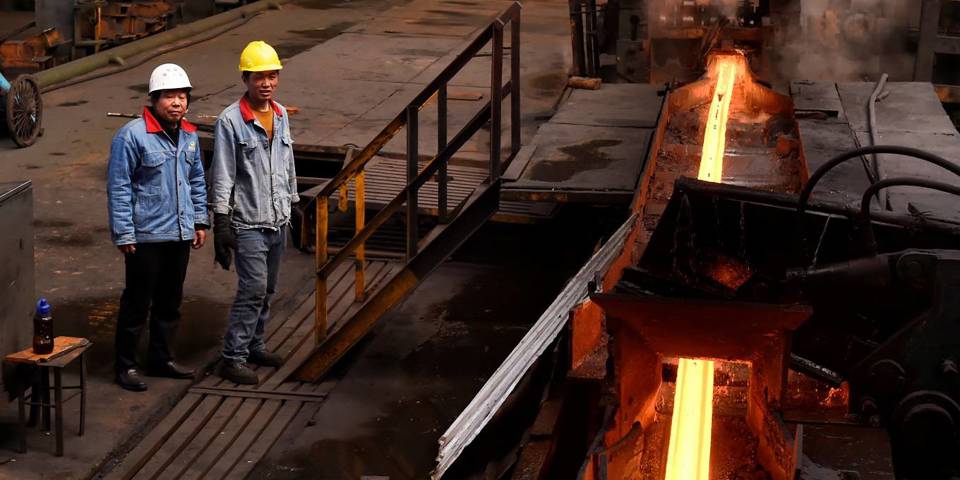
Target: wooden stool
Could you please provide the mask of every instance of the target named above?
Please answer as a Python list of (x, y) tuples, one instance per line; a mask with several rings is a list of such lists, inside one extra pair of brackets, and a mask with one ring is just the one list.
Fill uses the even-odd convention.
[[(18, 414), (20, 437), (20, 453), (26, 453), (26, 434), (27, 422), (25, 416), (25, 407), (28, 403), (31, 407), (31, 424), (36, 418), (34, 407), (38, 407), (42, 410), (43, 420), (43, 429), (50, 431), (50, 409), (55, 408), (55, 424), (56, 456), (63, 456), (63, 403), (79, 395), (80, 397), (80, 415), (79, 436), (84, 434), (86, 400), (85, 389), (86, 368), (85, 353), (93, 344), (85, 338), (67, 337), (55, 337), (52, 353), (41, 355), (35, 354), (31, 348), (5, 356), (4, 362), (29, 365), (40, 369), (40, 380), (33, 385), (28, 397), (26, 387), (22, 388), (18, 394)], [(78, 358), (80, 359), (80, 384), (75, 386), (63, 386), (61, 375), (64, 368)], [(54, 376), (54, 402), (50, 402), (49, 374), (52, 368)], [(66, 389), (80, 390), (64, 400), (62, 391)]]

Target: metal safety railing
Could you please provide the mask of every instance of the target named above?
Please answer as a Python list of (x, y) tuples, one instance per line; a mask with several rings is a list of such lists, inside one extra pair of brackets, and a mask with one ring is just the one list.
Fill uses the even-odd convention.
[[(598, 4), (597, 0), (569, 0), (571, 34), (574, 74), (578, 76), (599, 77), (601, 46), (602, 42), (600, 23), (598, 19), (606, 10), (607, 4)], [(608, 28), (605, 24), (603, 28)]]
[[(366, 265), (365, 242), (395, 214), (405, 211), (406, 225), (405, 246), (408, 263), (420, 250), (418, 199), (420, 188), (435, 175), (438, 185), (437, 198), (439, 224), (444, 224), (456, 218), (464, 204), (449, 210), (447, 165), (455, 153), (486, 124), (490, 122), (489, 175), (487, 184), (498, 182), (501, 172), (502, 101), (510, 96), (511, 121), (510, 125), (511, 159), (518, 152), (521, 144), (520, 125), (519, 69), (520, 51), (520, 3), (516, 2), (495, 19), (360, 152), (349, 150), (342, 170), (323, 187), (316, 196), (316, 302), (315, 333), (317, 345), (325, 339), (328, 328), (327, 282), (336, 268), (353, 256), (354, 260), (355, 302), (363, 302), (366, 297)], [(490, 99), (448, 142), (447, 85), (486, 45), (492, 43)], [(368, 222), (365, 216), (365, 166), (403, 127), (406, 127), (406, 186)], [(339, 192), (339, 206), (346, 211), (348, 203), (348, 186), (352, 179), (354, 183), (355, 234), (333, 257), (328, 256), (328, 236), (330, 197)], [(419, 162), (419, 111), (434, 98), (437, 102), (437, 153), (421, 170)], [(504, 30), (509, 24), (511, 36), (509, 82), (503, 84)]]

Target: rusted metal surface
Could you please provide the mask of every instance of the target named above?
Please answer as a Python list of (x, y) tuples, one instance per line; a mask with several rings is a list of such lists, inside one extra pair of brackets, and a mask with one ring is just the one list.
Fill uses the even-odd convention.
[(54, 66), (56, 61), (53, 55), (53, 50), (64, 42), (59, 32), (53, 28), (49, 28), (40, 33), (23, 39), (7, 40), (0, 42), (0, 65), (4, 70), (37, 71)]
[(590, 298), (603, 309), (610, 334), (610, 352), (613, 367), (607, 377), (618, 396), (616, 422), (607, 432), (605, 442), (610, 447), (628, 442), (637, 442), (637, 447), (628, 453), (607, 458), (609, 478), (634, 478), (642, 472), (649, 456), (659, 458), (662, 446), (657, 442), (629, 439), (638, 420), (642, 431), (649, 430), (657, 419), (654, 408), (660, 386), (660, 365), (665, 357), (704, 358), (749, 362), (750, 368), (747, 409), (744, 418), (752, 433), (758, 440), (755, 462), (759, 462), (772, 477), (778, 479), (793, 478), (794, 452), (792, 436), (783, 429), (778, 411), (785, 386), (787, 345), (786, 334), (801, 325), (810, 314), (809, 308), (791, 305), (772, 305), (678, 298), (672, 299), (645, 295), (595, 294)]
[[(362, 171), (355, 176), (355, 189), (356, 193), (355, 200), (355, 230), (357, 234), (365, 228), (365, 215), (366, 211), (365, 202), (365, 174)], [(357, 248), (355, 252), (355, 296), (357, 300), (362, 302), (365, 298), (365, 244), (361, 243)]]
[[(587, 478), (660, 478), (659, 460), (665, 453), (664, 420), (655, 407), (664, 386), (660, 373), (666, 357), (704, 358), (750, 363), (747, 389), (728, 389), (726, 394), (742, 396), (748, 408), (729, 418), (755, 440), (755, 449), (742, 449), (733, 463), (760, 466), (775, 479), (792, 479), (798, 453), (793, 432), (785, 431), (779, 412), (788, 360), (787, 334), (804, 322), (811, 312), (803, 306), (725, 300), (756, 277), (755, 269), (733, 252), (695, 248), (683, 243), (690, 225), (673, 188), (678, 177), (696, 176), (700, 161), (704, 121), (714, 82), (706, 79), (669, 92), (650, 155), (632, 207), (639, 216), (619, 257), (604, 274), (601, 292), (590, 295), (593, 305), (585, 303), (573, 312), (573, 361), (578, 378), (601, 378), (613, 395), (613, 421), (603, 430), (603, 446), (587, 457)], [(780, 192), (797, 192), (807, 175), (790, 100), (761, 87), (747, 73), (734, 86), (724, 162), (724, 183)], [(583, 366), (605, 357), (603, 376), (595, 372), (582, 376)], [(668, 233), (660, 235), (658, 225), (669, 214)], [(646, 260), (655, 256), (659, 269), (649, 272)], [(664, 243), (651, 243), (659, 234)], [(649, 291), (653, 284), (665, 292)]]
[(568, 375), (575, 378), (602, 380), (606, 374), (606, 366), (608, 358), (606, 346), (609, 340), (603, 311), (598, 304), (590, 300), (586, 300), (577, 306), (571, 313), (571, 330), (573, 334), (571, 340), (571, 362)]
[(810, 308), (802, 306), (702, 300), (609, 294), (591, 295), (592, 301), (598, 304), (607, 315), (608, 322), (614, 318), (642, 337), (648, 346), (664, 356), (700, 358), (705, 357), (732, 360), (747, 360), (757, 348), (778, 332), (795, 330), (810, 316)]
[(942, 103), (951, 104), (960, 104), (960, 86), (952, 85), (936, 84), (934, 87), (938, 97)]
[(173, 4), (165, 0), (158, 0), (131, 2), (100, 0), (81, 0), (75, 5), (74, 16), (74, 47), (79, 48), (87, 48), (94, 53), (101, 49), (139, 39), (166, 30), (172, 21), (177, 8)]
[[(327, 250), (328, 216), (328, 198), (318, 198), (316, 202), (316, 212), (315, 216), (316, 222), (316, 244), (315, 266), (318, 271), (326, 264), (328, 255)], [(327, 288), (327, 276), (317, 275), (315, 290), (318, 294), (314, 310), (315, 316), (315, 325), (314, 329), (315, 341), (319, 344), (326, 336), (328, 322)]]

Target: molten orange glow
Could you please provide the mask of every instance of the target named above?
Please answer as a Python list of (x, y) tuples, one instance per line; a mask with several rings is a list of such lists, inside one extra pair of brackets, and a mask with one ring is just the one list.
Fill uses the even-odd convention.
[(717, 81), (707, 119), (702, 150), (698, 179), (717, 183), (722, 182), (723, 160), (726, 144), (726, 132), (732, 94), (739, 66), (735, 58), (718, 57), (716, 67)]
[[(714, 370), (714, 361), (680, 359), (677, 378), (665, 480), (708, 480), (711, 442)], [(727, 122), (735, 83), (742, 65), (736, 57), (717, 56), (714, 68), (716, 83), (706, 123), (698, 179), (718, 183), (722, 181), (723, 161), (726, 145)]]
[(711, 441), (714, 369), (714, 361), (700, 360), (680, 359), (678, 369), (665, 480), (708, 480)]

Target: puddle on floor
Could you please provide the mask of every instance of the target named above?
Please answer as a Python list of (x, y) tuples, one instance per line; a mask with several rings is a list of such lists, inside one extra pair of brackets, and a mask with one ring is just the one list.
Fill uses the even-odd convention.
[[(88, 354), (88, 367), (94, 375), (112, 375), (114, 356), (114, 338), (119, 300), (119, 292), (116, 297), (70, 300), (60, 303), (52, 298), (55, 335), (78, 336), (87, 338), (95, 344)], [(180, 325), (174, 346), (178, 361), (190, 365), (201, 363), (220, 345), (225, 324), (228, 306), (197, 297), (188, 297), (182, 303)], [(148, 327), (145, 327), (141, 337), (140, 360), (144, 361), (148, 337)]]
[(579, 173), (586, 171), (603, 169), (615, 160), (601, 150), (604, 148), (616, 146), (622, 144), (621, 140), (596, 139), (578, 144), (565, 146), (557, 149), (567, 156), (561, 160), (547, 160), (534, 163), (531, 168), (531, 172), (528, 177), (531, 180), (550, 182), (559, 182), (567, 180)]

